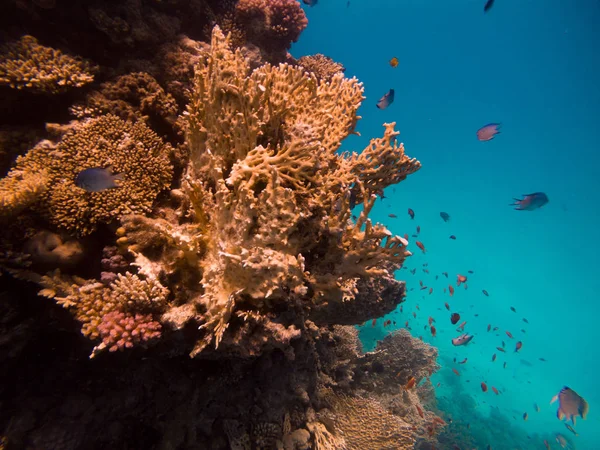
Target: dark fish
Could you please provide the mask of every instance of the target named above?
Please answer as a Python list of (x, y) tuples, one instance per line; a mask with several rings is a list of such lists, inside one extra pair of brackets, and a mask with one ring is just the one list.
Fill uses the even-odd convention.
[(512, 311), (516, 313), (516, 309), (515, 308), (511, 306), (510, 308), (511, 310)]
[(492, 123), (485, 125), (478, 130), (476, 134), (479, 141), (488, 141), (493, 139), (496, 134), (500, 133), (499, 129), (500, 125), (499, 123)]
[(525, 318), (523, 318), (522, 321), (528, 324), (529, 323), (527, 319)]
[(487, 0), (484, 7), (484, 13), (488, 12), (492, 7), (494, 3), (494, 0)]
[(412, 220), (413, 218), (414, 220), (415, 215), (414, 211), (410, 208), (408, 208), (408, 213)]
[(557, 395), (553, 397), (551, 403), (554, 403), (557, 399), (559, 402), (559, 407), (557, 412), (557, 416), (560, 421), (566, 418), (567, 421), (571, 420), (574, 426), (576, 423), (576, 418), (579, 414), (585, 420), (589, 410), (589, 406), (587, 402), (573, 390), (565, 386)]
[(313, 6), (317, 5), (318, 1), (319, 0), (303, 0), (303, 3), (307, 5), (312, 7)]
[(376, 105), (378, 109), (385, 109), (391, 105), (393, 103), (394, 99), (394, 89), (390, 89), (378, 102)]
[(456, 236), (454, 235), (450, 235), (449, 238), (453, 240), (456, 240)]
[(443, 222), (448, 222), (450, 219), (450, 215), (445, 212), (440, 212), (440, 217), (445, 221)]
[(487, 297), (489, 297), (489, 293), (484, 289), (483, 291), (482, 289), (482, 293)]
[(95, 167), (97, 168), (88, 168), (78, 173), (75, 179), (75, 185), (89, 192), (100, 192), (109, 189), (118, 188), (119, 186), (116, 182), (122, 180), (122, 174), (113, 174), (109, 168)]
[(391, 218), (396, 218), (398, 217), (394, 214), (389, 214), (387, 215)]
[(541, 357), (537, 359), (541, 360), (539, 361), (546, 362), (546, 359)]
[(524, 210), (531, 211), (540, 208), (549, 202), (549, 200), (546, 194), (542, 192), (538, 192), (524, 195), (522, 199), (518, 199), (514, 198), (514, 203), (509, 206), (515, 206), (514, 210)]
[(458, 313), (454, 313), (452, 314), (451, 315), (451, 322), (454, 326), (460, 319), (460, 315)]

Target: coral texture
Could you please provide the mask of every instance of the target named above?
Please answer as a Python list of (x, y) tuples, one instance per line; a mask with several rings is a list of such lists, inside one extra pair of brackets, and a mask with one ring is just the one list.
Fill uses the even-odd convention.
[[(128, 123), (110, 114), (78, 124), (56, 145), (46, 141), (40, 144), (23, 156), (18, 158), (16, 165), (5, 179), (0, 180), (0, 204), (13, 214), (18, 210), (32, 205), (38, 199), (41, 205), (38, 209), (46, 214), (52, 223), (72, 233), (83, 235), (92, 233), (100, 223), (108, 223), (126, 214), (148, 212), (158, 193), (170, 186), (172, 173), (169, 157), (172, 147), (165, 143), (142, 122)], [(123, 180), (118, 188), (95, 192), (88, 192), (76, 186), (74, 181), (76, 176), (81, 170), (92, 167), (110, 167), (117, 173), (123, 173)]]
[(0, 84), (6, 85), (12, 88), (55, 94), (74, 87), (81, 87), (93, 81), (94, 66), (85, 61), (65, 54), (58, 50), (43, 46), (32, 36), (23, 36), (20, 40), (6, 45), (0, 50)]
[(314, 55), (310, 55), (304, 56), (298, 59), (298, 64), (316, 76), (319, 80), (330, 81), (335, 74), (346, 71), (343, 65), (324, 55), (320, 54), (316, 54)]

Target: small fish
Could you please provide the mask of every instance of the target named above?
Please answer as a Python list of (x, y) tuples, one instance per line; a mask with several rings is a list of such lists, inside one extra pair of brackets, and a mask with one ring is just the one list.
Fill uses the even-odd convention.
[(414, 211), (410, 208), (408, 208), (408, 213), (411, 219), (414, 219), (415, 215)]
[(499, 395), (499, 393), (498, 389), (492, 386), (492, 388), (493, 392), (497, 395)]
[(416, 312), (414, 312), (412, 313), (414, 318), (416, 318)]
[(426, 250), (424, 246), (420, 241), (416, 241), (415, 244), (421, 249), (424, 254), (426, 253)]
[(375, 327), (377, 322), (377, 319), (373, 319), (372, 322), (372, 327)]
[(569, 424), (565, 424), (566, 428), (576, 436), (578, 436), (578, 434), (574, 428), (570, 425)]
[(473, 335), (470, 335), (466, 333), (456, 338), (452, 338), (452, 344), (455, 346), (461, 346), (466, 345), (473, 339)]
[(510, 308), (511, 310), (512, 311), (516, 313), (516, 309), (515, 308), (511, 306)]
[(503, 367), (505, 369), (507, 364), (508, 363), (504, 362)]
[(394, 213), (390, 213), (389, 215), (388, 213), (388, 217), (393, 218), (397, 218), (397, 215), (393, 214)]
[(566, 386), (551, 400), (551, 404), (558, 400), (559, 402), (559, 407), (557, 413), (558, 419), (562, 421), (565, 418), (572, 421), (574, 426), (576, 423), (576, 418), (579, 414), (585, 420), (589, 410), (589, 405), (584, 399), (573, 390)]
[(416, 229), (417, 234), (420, 234), (421, 229), (420, 226), (417, 226)]
[(544, 440), (543, 442), (547, 450), (550, 450), (550, 446), (547, 440)]
[(463, 275), (459, 274), (457, 276), (457, 286), (460, 286), (461, 284), (462, 283), (466, 283), (467, 279), (467, 277)]
[(448, 285), (450, 286), (448, 287), (450, 296), (453, 296), (454, 292), (454, 289), (452, 285)]
[(541, 357), (537, 359), (541, 360), (540, 361), (544, 362), (548, 361), (544, 358)]
[(450, 217), (448, 213), (444, 212), (440, 212), (440, 216), (444, 222), (448, 222), (450, 219)]
[(433, 292), (433, 290), (432, 286), (429, 290), (429, 294), (430, 296)]
[(442, 272), (443, 275), (447, 278), (448, 278), (448, 273), (446, 272)]
[(93, 167), (83, 170), (78, 173), (74, 181), (76, 186), (89, 192), (100, 192), (109, 189), (117, 188), (121, 187), (116, 183), (123, 180), (123, 174), (113, 174), (110, 168)]
[(435, 319), (433, 317), (429, 316), (428, 321), (429, 325), (432, 325), (435, 321)]
[(557, 444), (558, 442), (561, 447), (562, 448), (566, 448), (568, 444), (565, 437), (560, 434), (557, 434), (555, 438), (556, 438)]
[(522, 342), (520, 341), (516, 343), (515, 353), (516, 352), (518, 352), (522, 347)]
[(534, 407), (535, 411), (539, 413), (540, 412), (540, 408), (537, 403), (534, 403)]
[(385, 329), (389, 324), (390, 326), (392, 321), (388, 319), (389, 320), (384, 321), (383, 325)]
[(454, 326), (460, 319), (460, 315), (457, 313), (452, 313), (451, 316), (451, 322)]
[(489, 297), (489, 293), (484, 289), (482, 291), (483, 295), (486, 295), (484, 296)]
[(414, 387), (416, 383), (416, 380), (414, 376), (412, 377), (410, 377), (408, 381), (404, 387), (405, 390), (408, 390)]
[(546, 194), (542, 192), (537, 192), (535, 193), (522, 195), (522, 199), (513, 198), (514, 202), (508, 206), (515, 206), (515, 210), (523, 211), (521, 210), (531, 211), (540, 208), (549, 202), (549, 200)]
[(487, 332), (489, 332), (491, 329), (491, 324), (488, 324), (487, 328)]
[(499, 129), (500, 125), (499, 123), (492, 123), (485, 125), (478, 130), (476, 134), (479, 141), (489, 141), (493, 139), (496, 134), (500, 133)]
[(491, 360), (493, 363), (496, 359), (497, 355), (494, 353)]
[(448, 303), (447, 302), (444, 304), (447, 310), (450, 310), (450, 307)]
[(451, 235), (450, 234), (449, 239), (456, 240), (456, 236), (455, 235)]
[(433, 338), (434, 337), (436, 336), (436, 330), (435, 326), (431, 325), (430, 330)]
[(464, 326), (466, 325), (467, 321), (462, 322), (457, 328), (457, 331), (464, 331)]
[(482, 382), (481, 383), (481, 388), (483, 392), (487, 392), (488, 389), (486, 383)]
[(465, 359), (461, 361), (457, 364), (464, 364), (466, 363), (468, 359), (467, 358), (463, 358)]
[(526, 421), (527, 421), (528, 417), (528, 415), (526, 411), (523, 415), (523, 420)]
[(312, 7), (318, 4), (318, 0), (303, 0), (303, 3), (307, 5)]
[(505, 331), (506, 335), (510, 338), (511, 338), (512, 340), (513, 336), (509, 331)]
[(525, 318), (523, 318), (522, 321), (528, 324), (529, 324), (528, 320)]
[(418, 412), (421, 418), (425, 418), (424, 413), (422, 409), (419, 405), (415, 405)]
[(460, 376), (460, 374), (458, 370), (454, 368), (451, 370), (458, 376)]
[(396, 57), (394, 57), (390, 59), (389, 63), (391, 67), (396, 68), (398, 66), (399, 62), (398, 58)]
[(381, 109), (385, 109), (391, 105), (393, 103), (394, 99), (394, 89), (390, 89), (376, 104), (377, 108)]
[(500, 351), (504, 353), (505, 353), (505, 349), (502, 347), (496, 347), (498, 351)]

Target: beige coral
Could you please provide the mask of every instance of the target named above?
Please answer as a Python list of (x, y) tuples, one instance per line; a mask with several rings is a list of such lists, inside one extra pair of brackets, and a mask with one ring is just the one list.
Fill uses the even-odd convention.
[(40, 45), (34, 37), (26, 35), (18, 41), (7, 44), (0, 51), (0, 84), (13, 88), (53, 94), (72, 88), (80, 87), (92, 82), (94, 78), (93, 74), (95, 67), (88, 62), (63, 53), (59, 50)]
[(307, 55), (298, 59), (297, 63), (309, 72), (313, 73), (319, 79), (325, 81), (330, 81), (335, 74), (346, 71), (343, 65), (334, 61), (333, 59), (322, 54), (316, 54), (314, 55)]
[[(41, 205), (38, 209), (46, 214), (52, 223), (74, 234), (85, 235), (92, 233), (100, 223), (108, 223), (126, 214), (149, 212), (156, 195), (171, 184), (172, 170), (169, 160), (171, 146), (165, 143), (142, 122), (128, 123), (110, 114), (78, 124), (57, 144), (38, 145), (24, 156), (18, 159), (16, 165), (5, 179), (0, 180), (0, 204), (11, 213), (31, 205), (34, 200), (41, 199)], [(124, 174), (119, 188), (89, 193), (75, 185), (75, 178), (80, 171), (95, 167), (111, 167), (115, 172)]]

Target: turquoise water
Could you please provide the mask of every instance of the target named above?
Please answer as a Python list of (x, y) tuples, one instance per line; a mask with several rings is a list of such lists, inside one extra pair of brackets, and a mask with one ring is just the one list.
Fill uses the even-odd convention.
[[(560, 432), (580, 449), (600, 449), (600, 396), (597, 380), (600, 354), (597, 341), (600, 244), (598, 238), (600, 178), (597, 174), (600, 107), (600, 26), (600, 2), (589, 0), (497, 0), (489, 13), (483, 14), (484, 1), (362, 0), (321, 0), (317, 6), (306, 9), (310, 24), (290, 53), (297, 57), (321, 52), (346, 66), (346, 74), (364, 81), (366, 99), (360, 111), (359, 137), (350, 137), (343, 148), (360, 152), (370, 138), (383, 134), (382, 123), (396, 121), (408, 155), (422, 161), (423, 169), (388, 191), (373, 213), (373, 219), (385, 223), (396, 235), (413, 234), (418, 224), (428, 254), (422, 255), (411, 237), (413, 255), (405, 267), (417, 269), (415, 276), (404, 269), (396, 277), (407, 280), (409, 291), (403, 310), (391, 315), (400, 328), (407, 319), (414, 333), (439, 348), (441, 369), (433, 378), (439, 401), (457, 424), (469, 422), (479, 448), (544, 448), (543, 438), (559, 449), (553, 435)], [(548, 402), (566, 384), (589, 401), (590, 413), (586, 421), (579, 419), (575, 438), (556, 417), (557, 406)], [(468, 322), (464, 330), (476, 336), (469, 347), (453, 347), (450, 340), (459, 334), (450, 323), (445, 301)], [(547, 193), (550, 203), (536, 211), (514, 211), (509, 205), (514, 197), (538, 191)], [(478, 142), (474, 132), (488, 122), (502, 122), (502, 133), (489, 142)], [(367, 348), (390, 330), (377, 327), (366, 326), (361, 336)], [(395, 88), (395, 102), (383, 112), (374, 103), (391, 88)], [(436, 318), (437, 338), (423, 328), (429, 316)], [(455, 286), (458, 273), (469, 275), (468, 291)], [(479, 388), (482, 381), (501, 390), (501, 396)], [(457, 290), (453, 297), (442, 292), (449, 280)], [(432, 295), (419, 290), (419, 280), (435, 289)], [(387, 64), (394, 55), (401, 61), (396, 69)], [(443, 210), (452, 216), (447, 224), (438, 215)], [(524, 342), (521, 352), (513, 353), (517, 340)], [(494, 350), (506, 341), (506, 355)], [(469, 358), (464, 366), (453, 363), (454, 359)], [(499, 327), (498, 332), (486, 332), (487, 324)], [(407, 208), (415, 210), (415, 220), (409, 220)], [(516, 337), (510, 340), (503, 331), (508, 330)], [(460, 378), (451, 372), (452, 367), (460, 370)], [(427, 262), (430, 275), (421, 270)], [(447, 270), (450, 280), (439, 274)]]

